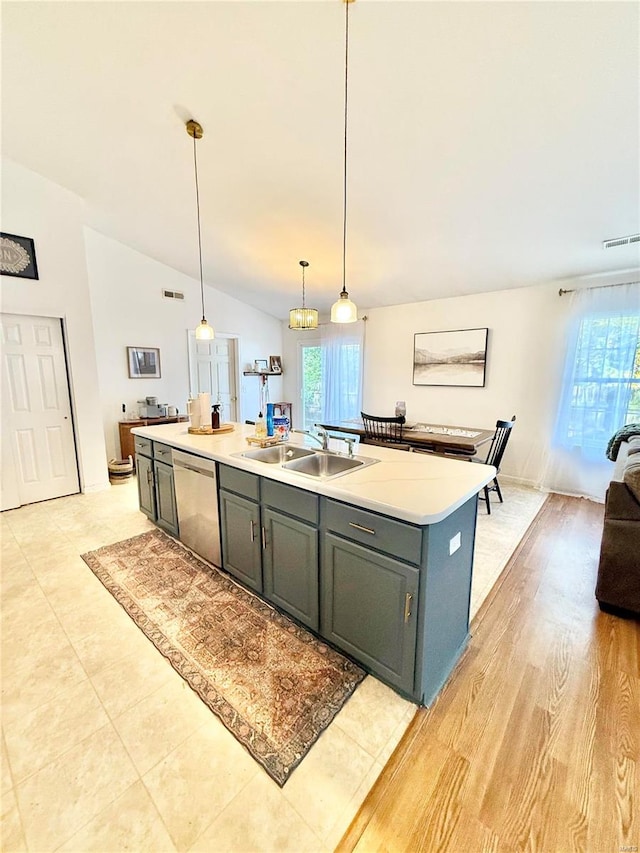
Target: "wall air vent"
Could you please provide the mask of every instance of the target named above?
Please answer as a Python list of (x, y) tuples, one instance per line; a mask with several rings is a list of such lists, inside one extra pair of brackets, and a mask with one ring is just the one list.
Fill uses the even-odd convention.
[(184, 300), (184, 293), (182, 292), (163, 289), (162, 294), (164, 298), (169, 299)]
[(640, 243), (640, 234), (635, 234), (603, 241), (603, 247), (604, 249), (628, 245), (636, 243)]

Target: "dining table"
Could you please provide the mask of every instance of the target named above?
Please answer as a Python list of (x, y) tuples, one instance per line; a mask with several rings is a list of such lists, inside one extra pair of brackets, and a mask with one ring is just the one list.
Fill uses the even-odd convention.
[[(408, 445), (416, 449), (462, 457), (474, 457), (481, 447), (491, 441), (495, 433), (495, 428), (490, 430), (466, 426), (458, 426), (420, 422), (406, 422), (403, 427), (402, 440), (403, 446)], [(362, 419), (354, 419), (318, 424), (328, 431), (357, 436), (362, 439), (366, 436)]]

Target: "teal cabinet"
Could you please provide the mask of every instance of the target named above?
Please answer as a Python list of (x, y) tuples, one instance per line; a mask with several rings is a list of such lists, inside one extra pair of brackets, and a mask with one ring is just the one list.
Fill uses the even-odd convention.
[(255, 591), (261, 593), (263, 589), (262, 570), (260, 516), (259, 505), (250, 499), (221, 489), (219, 494), (222, 547), (222, 560), (224, 569)]
[(309, 492), (220, 464), (220, 508), (223, 568), (277, 606), (313, 630), (319, 629), (318, 536), (318, 497)]
[(140, 510), (144, 513), (155, 523), (173, 535), (179, 538), (179, 532), (175, 494), (174, 475), (172, 463), (171, 447), (135, 436), (137, 484)]
[(153, 464), (152, 459), (137, 453), (135, 457), (139, 503), (140, 510), (155, 522), (156, 515), (155, 492), (153, 474)]
[(468, 641), (469, 609), (477, 503), (475, 495), (437, 525), (419, 526), (327, 498), (322, 503), (321, 547), (321, 635), (353, 656), (385, 682), (422, 705), (429, 705), (445, 683)]
[(179, 535), (174, 479), (174, 471), (172, 465), (154, 460), (154, 472), (156, 507), (156, 524), (175, 536)]
[(264, 534), (263, 571), (265, 597), (312, 629), (317, 631), (319, 626), (318, 545), (318, 530), (308, 524), (267, 507), (262, 509), (262, 522)]
[(387, 683), (410, 695), (414, 693), (419, 575), (419, 570), (356, 543), (328, 533), (324, 540), (322, 567), (322, 611), (321, 632), (322, 636), (356, 658)]

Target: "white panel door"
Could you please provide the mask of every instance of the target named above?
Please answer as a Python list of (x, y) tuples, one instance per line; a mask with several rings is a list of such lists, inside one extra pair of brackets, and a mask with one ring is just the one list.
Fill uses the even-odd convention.
[[(2, 483), (3, 501), (2, 509), (49, 499), (79, 492), (79, 481), (61, 323), (59, 319), (2, 314), (2, 425), (3, 459)], [(5, 478), (11, 478), (12, 482), (5, 485)]]
[(217, 337), (212, 341), (196, 341), (194, 332), (189, 332), (189, 345), (191, 372), (191, 394), (196, 397), (199, 392), (209, 392), (212, 403), (221, 402), (221, 421), (238, 421), (237, 400), (237, 386), (236, 377), (237, 373), (236, 342), (234, 338)]

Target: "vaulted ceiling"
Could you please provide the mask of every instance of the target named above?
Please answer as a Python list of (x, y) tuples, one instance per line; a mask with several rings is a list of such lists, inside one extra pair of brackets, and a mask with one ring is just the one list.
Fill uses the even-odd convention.
[[(91, 227), (198, 279), (193, 148), (183, 123), (192, 116), (204, 126), (204, 138), (197, 143), (205, 281), (280, 318), (300, 302), (300, 259), (308, 259), (307, 304), (326, 311), (342, 285), (344, 3), (339, 0), (207, 2), (2, 2), (2, 148), (5, 155), (85, 198)], [(443, 2), (360, 0), (350, 6), (347, 289), (362, 308), (515, 287), (638, 266), (638, 246), (603, 250), (602, 240), (640, 231), (639, 118), (639, 5), (635, 2)]]

